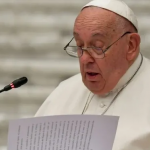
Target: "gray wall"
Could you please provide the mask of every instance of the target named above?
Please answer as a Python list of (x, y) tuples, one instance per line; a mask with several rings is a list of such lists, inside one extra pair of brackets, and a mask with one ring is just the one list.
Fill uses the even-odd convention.
[[(8, 121), (17, 118), (32, 117), (45, 99), (58, 84), (61, 81), (79, 72), (78, 61), (77, 59), (71, 58), (63, 51), (63, 46), (69, 41), (72, 36), (72, 31), (74, 20), (81, 7), (90, 0), (16, 0), (0, 0), (0, 86), (1, 88), (13, 80), (22, 76), (27, 76), (29, 80), (28, 84), (18, 89), (7, 92), (0, 95), (0, 150), (6, 150), (8, 126)], [(140, 33), (142, 37), (142, 41), (141, 48), (142, 52), (145, 56), (150, 58), (150, 49), (149, 51), (150, 44), (149, 39), (150, 41), (150, 0), (125, 0), (134, 11), (138, 18), (139, 22)]]

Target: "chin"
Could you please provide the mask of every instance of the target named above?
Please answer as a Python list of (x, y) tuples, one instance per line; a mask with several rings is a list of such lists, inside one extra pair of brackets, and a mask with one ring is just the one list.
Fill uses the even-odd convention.
[(99, 86), (99, 83), (94, 82), (96, 83), (92, 82), (94, 83), (89, 82), (91, 83), (87, 82), (89, 83), (84, 83), (85, 86), (93, 93), (99, 95), (105, 95), (103, 94), (108, 93), (104, 91), (104, 86)]

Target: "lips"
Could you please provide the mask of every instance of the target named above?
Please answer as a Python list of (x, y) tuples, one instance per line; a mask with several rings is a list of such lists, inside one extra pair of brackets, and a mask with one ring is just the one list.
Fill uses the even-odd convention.
[(95, 72), (86, 72), (86, 79), (89, 81), (97, 81), (100, 74)]

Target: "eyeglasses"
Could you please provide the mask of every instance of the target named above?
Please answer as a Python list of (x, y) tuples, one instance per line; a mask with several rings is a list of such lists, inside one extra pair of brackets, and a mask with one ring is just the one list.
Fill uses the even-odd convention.
[(64, 48), (64, 49), (67, 53), (69, 55), (73, 57), (79, 58), (83, 55), (83, 51), (88, 51), (89, 54), (93, 57), (99, 59), (101, 59), (105, 57), (105, 52), (114, 44), (124, 36), (127, 34), (129, 34), (132, 32), (125, 32), (123, 35), (110, 45), (104, 50), (102, 48), (94, 47), (89, 47), (85, 48), (77, 46), (70, 46), (70, 43), (73, 41), (74, 37), (70, 40), (70, 41)]

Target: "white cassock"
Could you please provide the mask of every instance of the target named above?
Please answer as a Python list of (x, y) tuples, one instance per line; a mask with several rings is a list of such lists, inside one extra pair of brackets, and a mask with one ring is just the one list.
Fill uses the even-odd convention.
[[(35, 116), (61, 115), (68, 114), (90, 114), (103, 115), (120, 116), (119, 122), (115, 139), (113, 147), (113, 150), (150, 150), (150, 61), (143, 56), (143, 62), (140, 54), (137, 59), (120, 80), (112, 92), (102, 97), (102, 96), (95, 95), (88, 90), (84, 85), (82, 81), (81, 74), (76, 75), (60, 83), (60, 84), (50, 95), (46, 100), (38, 111)], [(118, 93), (118, 92), (132, 77), (135, 73), (141, 64), (141, 60), (142, 64), (140, 68), (129, 84), (125, 87), (115, 99), (114, 98)]]

